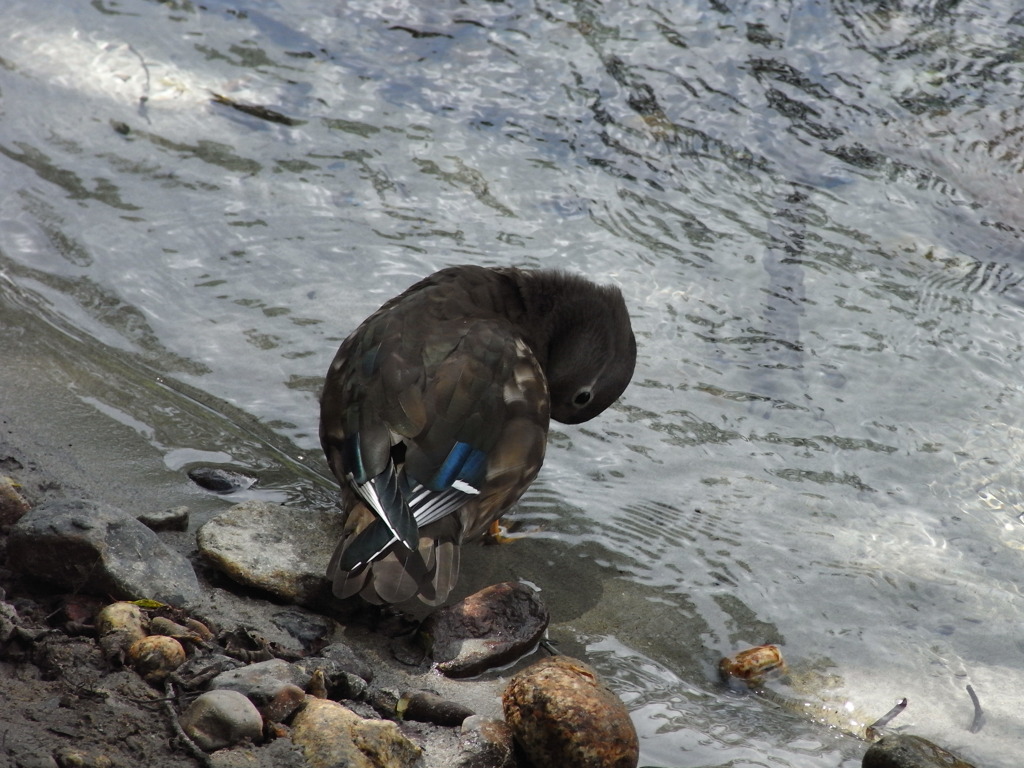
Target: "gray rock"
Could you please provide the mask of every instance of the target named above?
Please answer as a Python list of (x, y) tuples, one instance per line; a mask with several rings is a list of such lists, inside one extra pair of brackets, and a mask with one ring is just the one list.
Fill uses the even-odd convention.
[(308, 685), (311, 675), (295, 665), (280, 659), (273, 659), (222, 672), (210, 681), (210, 689), (222, 689), (240, 692), (247, 696), (256, 692), (261, 695), (270, 690), (271, 694), (285, 684), (291, 684), (303, 689)]
[(325, 577), (326, 567), (341, 532), (342, 517), (338, 512), (296, 509), (254, 500), (236, 505), (204, 524), (197, 533), (198, 549), (205, 559), (236, 582), (268, 591), (287, 601), (307, 605), (315, 605), (329, 595), (329, 586)]
[(231, 690), (214, 690), (203, 694), (193, 701), (181, 716), (179, 722), (186, 734), (203, 750), (209, 752), (240, 743), (246, 740), (259, 741), (262, 736), (263, 721), (255, 705), (242, 694)]
[(8, 550), (8, 562), (12, 568), (70, 589), (131, 600), (149, 598), (178, 606), (186, 606), (198, 601), (201, 592), (195, 572), (187, 559), (166, 545), (149, 529), (126, 512), (106, 504), (82, 500), (46, 502), (29, 512), (11, 529)]
[(484, 589), (453, 605), (440, 609), (429, 616), (423, 624), (423, 631), (432, 643), (431, 654), (439, 671), (450, 677), (464, 677), (476, 675), (488, 669), (509, 664), (534, 648), (548, 626), (549, 613), (536, 591), (523, 583), (505, 582)]
[(870, 747), (864, 756), (862, 763), (863, 768), (973, 768), (975, 767), (941, 747), (921, 737), (907, 734), (885, 736)]

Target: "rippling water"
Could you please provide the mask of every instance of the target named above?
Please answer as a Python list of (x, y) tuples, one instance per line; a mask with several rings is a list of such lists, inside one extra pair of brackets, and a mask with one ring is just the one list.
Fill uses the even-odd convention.
[[(556, 429), (542, 477), (511, 520), (525, 539), (497, 557), (496, 576), (526, 578), (541, 587), (554, 613), (553, 640), (595, 662), (630, 705), (643, 740), (643, 764), (666, 766), (856, 766), (864, 744), (783, 709), (719, 690), (716, 659), (750, 643), (779, 642), (792, 664), (827, 672), (832, 697), (876, 718), (905, 695), (911, 706), (894, 724), (949, 745), (984, 766), (1017, 766), (1021, 752), (1024, 602), (1018, 586), (1024, 547), (1020, 365), (1024, 332), (1024, 266), (1020, 259), (1023, 14), (982, 2), (550, 2), (160, 2), (96, 0), (90, 4), (7, 0), (0, 53), (0, 301), (35, 312), (48, 333), (82, 343), (83, 401), (114, 415), (158, 445), (172, 470), (198, 462), (228, 462), (260, 474), (266, 494), (298, 503), (332, 503), (316, 441), (316, 393), (335, 347), (360, 319), (420, 276), (455, 262), (563, 267), (623, 286), (641, 346), (636, 379), (620, 404), (593, 423)], [(972, 735), (969, 683), (988, 713), (984, 730)]]

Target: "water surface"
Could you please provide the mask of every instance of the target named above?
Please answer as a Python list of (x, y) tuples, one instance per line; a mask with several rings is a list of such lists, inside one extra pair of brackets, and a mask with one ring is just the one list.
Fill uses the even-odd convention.
[[(316, 439), (316, 395), (340, 339), (383, 301), (434, 269), (457, 263), (567, 268), (623, 287), (641, 347), (636, 378), (621, 402), (593, 423), (554, 429), (545, 470), (510, 522), (525, 536), (477, 575), (531, 580), (553, 607), (552, 639), (594, 662), (629, 704), (643, 741), (643, 764), (667, 766), (857, 766), (864, 744), (790, 712), (719, 689), (717, 658), (752, 643), (779, 642), (790, 661), (828, 676), (830, 697), (877, 717), (904, 696), (911, 704), (895, 724), (958, 749), (980, 766), (1016, 766), (1021, 752), (1022, 627), (1021, 360), (1023, 326), (1020, 245), (1023, 17), (995, 3), (489, 2), (94, 2), (90, 5), (10, 0), (0, 50), (0, 301), (33, 310), (47, 333), (82, 340), (86, 355), (71, 364), (98, 372), (79, 396), (147, 437), (175, 471), (200, 462), (230, 464), (261, 475), (261, 494), (298, 505), (333, 502)], [(988, 712), (984, 730), (972, 735), (969, 683)]]

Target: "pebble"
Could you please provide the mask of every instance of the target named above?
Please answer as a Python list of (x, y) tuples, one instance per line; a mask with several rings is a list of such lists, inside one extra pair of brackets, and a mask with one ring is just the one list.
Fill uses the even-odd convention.
[(186, 653), (180, 642), (173, 638), (160, 635), (153, 635), (139, 639), (129, 648), (128, 659), (131, 665), (140, 676), (149, 683), (155, 685), (162, 682), (186, 661)]
[(862, 768), (973, 768), (975, 767), (943, 748), (921, 737), (904, 734), (885, 736), (868, 749), (862, 761)]
[(263, 721), (255, 705), (242, 694), (231, 690), (214, 690), (202, 694), (192, 702), (181, 716), (179, 722), (185, 733), (203, 750), (209, 752), (235, 745), (247, 740), (259, 741), (262, 735)]
[(636, 768), (639, 758), (639, 744), (634, 726), (622, 701), (600, 681), (595, 671), (581, 661), (564, 656), (554, 656), (540, 661), (514, 675), (503, 694), (504, 714), (517, 743), (536, 766), (557, 766), (561, 768)]
[(331, 700), (310, 698), (302, 709), (295, 715), (292, 725), (292, 741), (303, 749), (306, 761), (311, 768), (336, 768), (341, 765), (350, 768), (411, 768), (420, 761), (421, 749), (403, 735), (396, 724), (388, 721), (362, 718), (344, 706)]
[(197, 603), (200, 595), (197, 577), (188, 559), (163, 543), (156, 534), (125, 512), (110, 505), (83, 500), (62, 500), (47, 502), (29, 511), (11, 529), (8, 548), (10, 568), (67, 588), (91, 594), (108, 594), (127, 600), (150, 598), (177, 606)]
[(145, 617), (140, 607), (131, 602), (117, 602), (106, 606), (97, 613), (95, 624), (99, 644), (106, 658), (110, 661), (123, 662), (133, 644), (146, 636), (145, 625)]
[(536, 591), (521, 582), (505, 582), (485, 588), (457, 603), (437, 610), (424, 621), (423, 630), (431, 644), (431, 654), (439, 671), (450, 677), (470, 677), (495, 667), (510, 664), (534, 648), (548, 626), (549, 613)]
[(279, 505), (253, 500), (234, 506), (205, 523), (197, 532), (197, 542), (200, 554), (214, 567), (236, 582), (272, 593), (287, 602), (305, 605), (317, 605), (329, 597), (330, 588), (324, 574), (336, 542), (341, 536), (342, 516), (333, 510), (313, 511), (299, 511)]

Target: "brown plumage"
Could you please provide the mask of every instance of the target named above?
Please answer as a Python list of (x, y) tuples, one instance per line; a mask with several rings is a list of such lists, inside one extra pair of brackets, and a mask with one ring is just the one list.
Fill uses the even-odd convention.
[(460, 544), (478, 538), (524, 493), (543, 463), (549, 418), (572, 424), (594, 417), (619, 397), (632, 375), (637, 350), (621, 292), (566, 273), (462, 266), (445, 269), (417, 283), (366, 319), (342, 344), (328, 372), (321, 400), (321, 441), (329, 463), (341, 486), (346, 529), (327, 571), (338, 597), (360, 594), (371, 602), (397, 603), (417, 595), (428, 604), (443, 603), (458, 577)]

